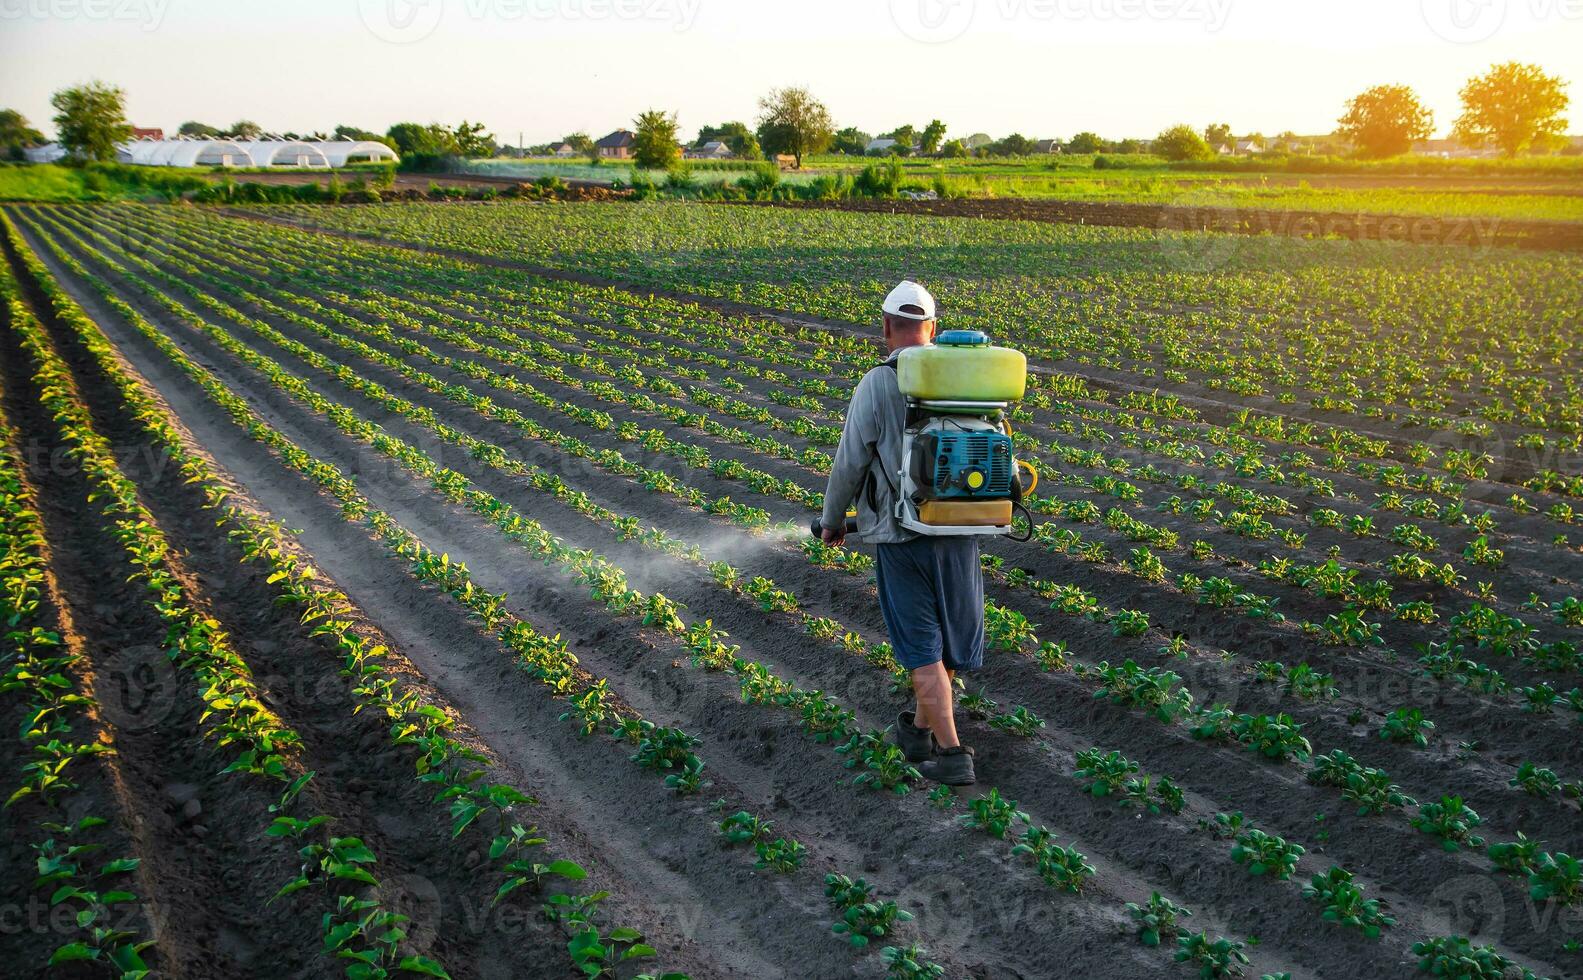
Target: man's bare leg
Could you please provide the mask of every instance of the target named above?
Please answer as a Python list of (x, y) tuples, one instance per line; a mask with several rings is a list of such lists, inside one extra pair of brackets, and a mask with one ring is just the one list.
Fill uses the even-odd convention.
[[(919, 727), (929, 727), (929, 714), (924, 708), (920, 698), (915, 702), (914, 720)], [(947, 669), (946, 674), (949, 688), (954, 698), (954, 684), (956, 677), (956, 671)], [(912, 676), (916, 678), (916, 671)], [(915, 695), (917, 689), (915, 684)]]
[(937, 743), (943, 748), (952, 748), (959, 744), (953, 713), (953, 672), (946, 670), (940, 661), (911, 671), (911, 675), (917, 699), (914, 722), (921, 727), (930, 727)]

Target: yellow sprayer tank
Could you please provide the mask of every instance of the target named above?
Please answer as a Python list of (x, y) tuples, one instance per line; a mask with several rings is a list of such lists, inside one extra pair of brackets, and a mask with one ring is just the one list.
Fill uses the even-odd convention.
[(1018, 350), (990, 345), (988, 337), (980, 331), (954, 330), (941, 333), (933, 345), (904, 348), (898, 358), (898, 382), (903, 396), (929, 401), (1013, 402), (1022, 400), (1025, 391), (1027, 367), (1025, 355)]

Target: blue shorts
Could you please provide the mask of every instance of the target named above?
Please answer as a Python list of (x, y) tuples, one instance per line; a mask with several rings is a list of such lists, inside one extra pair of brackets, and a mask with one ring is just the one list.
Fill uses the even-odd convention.
[(908, 671), (942, 661), (949, 670), (971, 672), (982, 667), (985, 645), (983, 577), (977, 536), (945, 537), (921, 536), (906, 542), (876, 545), (878, 597), (896, 661)]

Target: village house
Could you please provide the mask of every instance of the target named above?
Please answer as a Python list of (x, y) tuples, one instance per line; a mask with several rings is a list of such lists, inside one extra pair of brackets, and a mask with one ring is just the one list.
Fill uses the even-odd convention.
[(727, 144), (723, 141), (713, 140), (698, 146), (685, 148), (684, 156), (689, 159), (720, 160), (732, 158), (734, 155)]
[(635, 135), (629, 130), (617, 130), (598, 141), (595, 145), (599, 156), (604, 158), (619, 159), (627, 159), (631, 157), (635, 142)]

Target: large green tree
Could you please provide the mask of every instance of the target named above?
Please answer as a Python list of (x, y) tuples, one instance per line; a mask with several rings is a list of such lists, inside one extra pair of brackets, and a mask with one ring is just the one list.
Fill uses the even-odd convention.
[(358, 127), (341, 124), (335, 127), (332, 135), (334, 139), (348, 139), (362, 141), (369, 141), (382, 143), (393, 149), (397, 149), (389, 137)]
[(855, 127), (846, 127), (835, 133), (832, 138), (831, 149), (836, 152), (851, 155), (863, 155), (866, 151), (866, 147), (872, 138), (870, 134)]
[(404, 157), (417, 155), (426, 156), (437, 156), (458, 155), (460, 151), (455, 135), (449, 128), (439, 124), (421, 124), (410, 122), (402, 122), (391, 126), (386, 135), (393, 142), (398, 153)]
[(464, 119), (452, 133), (459, 155), (469, 158), (482, 158), (493, 157), (499, 148), (493, 134), (486, 132), (483, 123), (470, 123)]
[(651, 169), (668, 169), (675, 165), (680, 156), (677, 138), (677, 114), (651, 109), (640, 114), (634, 121), (634, 142), (633, 155), (636, 166)]
[(1377, 85), (1348, 100), (1347, 110), (1338, 123), (1337, 134), (1349, 140), (1361, 156), (1372, 158), (1382, 158), (1407, 152), (1415, 142), (1429, 138), (1433, 128), (1433, 113), (1422, 104), (1413, 90), (1406, 85)]
[(220, 136), (222, 132), (217, 128), (198, 121), (189, 120), (181, 124), (177, 131), (178, 135), (199, 138), (210, 138)]
[(1469, 80), (1460, 92), (1464, 111), (1454, 125), (1453, 137), (1467, 146), (1496, 146), (1508, 157), (1536, 148), (1546, 149), (1566, 132), (1568, 121), (1561, 115), (1569, 105), (1565, 82), (1534, 65), (1510, 62), (1494, 66), (1485, 74)]
[(761, 115), (757, 134), (764, 152), (769, 155), (788, 154), (794, 158), (795, 166), (800, 168), (804, 157), (822, 152), (832, 142), (833, 124), (829, 110), (804, 87), (788, 87), (773, 90), (760, 100)]
[(62, 147), (80, 157), (93, 160), (111, 161), (115, 159), (117, 145), (131, 137), (132, 128), (125, 118), (125, 92), (122, 88), (96, 81), (57, 91), (50, 100), (57, 113), (53, 119)]
[(256, 139), (263, 135), (262, 127), (254, 121), (243, 119), (232, 124), (226, 132), (233, 138), (247, 140)]
[(896, 141), (896, 145), (889, 151), (900, 155), (905, 155), (918, 145), (918, 130), (911, 124), (904, 124), (889, 132), (880, 134), (881, 138), (888, 138)]
[(1089, 154), (1099, 152), (1103, 147), (1103, 141), (1098, 135), (1090, 131), (1085, 131), (1075, 135), (1064, 147), (1065, 152), (1076, 154)]
[(1206, 127), (1203, 134), (1203, 139), (1213, 148), (1217, 148), (1223, 145), (1231, 144), (1234, 138), (1231, 127), (1225, 123), (1214, 123)]
[(943, 121), (934, 118), (919, 134), (918, 148), (920, 153), (927, 155), (932, 155), (938, 152), (945, 135), (947, 128)]
[(1204, 160), (1213, 157), (1215, 152), (1202, 136), (1189, 125), (1179, 124), (1162, 131), (1153, 142), (1153, 151), (1169, 160), (1178, 161)]
[(1025, 156), (1031, 154), (1035, 147), (1034, 141), (1018, 133), (1013, 133), (991, 145), (990, 152), (998, 156)]
[(762, 158), (763, 154), (756, 135), (743, 123), (736, 120), (716, 126), (705, 126), (701, 128), (694, 146), (699, 146), (712, 141), (724, 142), (736, 157), (746, 160), (757, 160)]
[(16, 160), (23, 159), (23, 151), (27, 148), (43, 144), (45, 140), (44, 135), (32, 127), (20, 112), (10, 109), (2, 109), (0, 113), (0, 155)]

